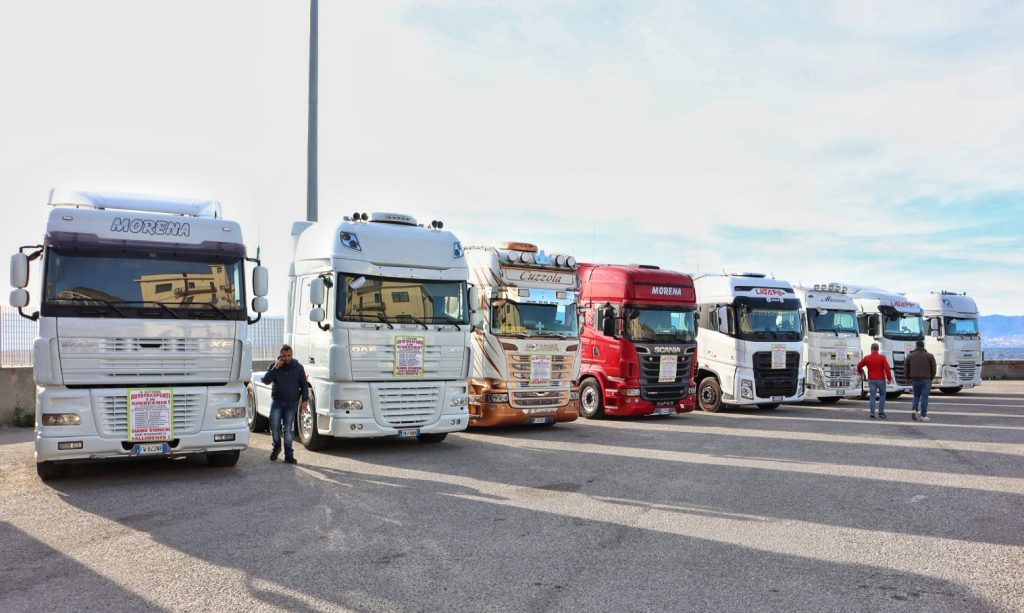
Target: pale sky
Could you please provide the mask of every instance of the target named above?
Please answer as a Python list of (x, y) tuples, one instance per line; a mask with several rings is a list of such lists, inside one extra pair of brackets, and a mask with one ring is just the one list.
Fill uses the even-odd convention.
[[(1024, 3), (1014, 2), (526, 2), (342, 2), (322, 0), (320, 26), (320, 219), (335, 222), (352, 211), (390, 210), (442, 221), (468, 245), (523, 240), (588, 261), (648, 263), (683, 271), (760, 271), (803, 283), (837, 281), (905, 292), (943, 289), (969, 292), (985, 314), (1024, 314)], [(0, 0), (0, 189), (5, 215), (0, 234), (0, 253), (41, 241), (49, 188), (127, 191), (220, 199), (226, 216), (241, 222), (251, 250), (259, 243), (272, 275), (271, 313), (284, 312), (290, 224), (304, 217), (308, 3), (297, 0), (113, 0), (25, 2)]]

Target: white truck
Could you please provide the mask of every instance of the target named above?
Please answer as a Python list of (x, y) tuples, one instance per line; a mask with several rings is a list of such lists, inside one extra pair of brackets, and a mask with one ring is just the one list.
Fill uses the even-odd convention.
[[(464, 430), (469, 423), (468, 382), (472, 359), (471, 340), (472, 326), (478, 316), (471, 305), (478, 304), (478, 293), (468, 288), (468, 271), (463, 248), (457, 238), (436, 221), (425, 228), (409, 215), (377, 212), (355, 214), (339, 223), (295, 222), (292, 231), (294, 251), (289, 273), (290, 286), (284, 338), (306, 370), (311, 385), (309, 406), (298, 415), (297, 428), (301, 443), (309, 450), (323, 449), (335, 438), (406, 437), (428, 443), (442, 441), (449, 432)], [(249, 429), (259, 431), (267, 429), (272, 389), (261, 382), (262, 373), (254, 373), (248, 396)]]
[[(903, 295), (872, 287), (862, 287), (847, 285), (848, 293), (857, 307), (858, 327), (862, 352), (867, 356), (872, 343), (878, 343), (880, 352), (888, 359), (893, 371), (894, 382), (885, 384), (887, 397), (895, 398), (912, 389), (905, 372), (906, 354), (915, 349), (916, 341), (924, 339), (922, 310), (920, 305)], [(867, 382), (861, 379), (861, 395), (867, 397)]]
[(979, 313), (975, 300), (963, 293), (942, 291), (925, 294), (908, 294), (908, 298), (919, 303), (923, 310), (926, 333), (926, 349), (934, 355), (938, 368), (938, 374), (932, 385), (947, 394), (954, 394), (965, 388), (971, 388), (981, 384), (982, 357), (982, 345), (979, 327)]
[(579, 392), (576, 386), (580, 370), (578, 307), (579, 280), (576, 261), (572, 256), (546, 253), (529, 243), (509, 242), (499, 247), (468, 247), (465, 254), (473, 283), (486, 303), (482, 305), (483, 325), (474, 331), (475, 350), (470, 385), (471, 399), (470, 426), (484, 426), (536, 424), (545, 425), (576, 420), (579, 414)]
[(805, 399), (816, 399), (823, 403), (835, 403), (841, 399), (860, 393), (860, 380), (855, 368), (861, 357), (860, 341), (858, 333), (856, 305), (848, 295), (846, 287), (833, 283), (806, 286), (796, 285), (794, 289), (804, 311), (805, 328), (804, 349), (804, 365), (806, 376)]
[[(267, 274), (257, 259), (247, 258), (239, 224), (222, 219), (219, 202), (97, 192), (81, 192), (53, 202), (42, 244), (22, 247), (11, 259), (11, 303), (24, 316), (39, 322), (39, 336), (33, 344), (34, 379), (37, 386), (35, 455), (39, 477), (47, 480), (66, 476), (75, 462), (146, 456), (170, 457), (204, 453), (211, 466), (233, 466), (249, 440), (245, 417), (245, 382), (250, 378), (252, 355), (246, 327), (260, 318), (250, 319), (246, 306), (245, 261), (254, 261), (252, 310), (258, 314), (266, 311)], [(41, 258), (42, 281), (39, 311), (27, 315), (30, 262)]]
[(786, 281), (771, 279), (760, 273), (729, 274), (696, 276), (695, 281), (700, 321), (697, 340), (699, 357), (698, 376), (698, 403), (703, 411), (716, 412), (726, 405), (757, 405), (765, 409), (773, 409), (783, 402), (798, 402), (804, 398), (803, 333), (800, 303), (791, 285)]

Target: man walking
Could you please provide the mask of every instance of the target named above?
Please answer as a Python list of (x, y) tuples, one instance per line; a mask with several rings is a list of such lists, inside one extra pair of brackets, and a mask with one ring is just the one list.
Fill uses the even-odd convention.
[(871, 353), (865, 356), (857, 365), (857, 371), (864, 376), (864, 370), (867, 370), (866, 378), (869, 387), (870, 409), (869, 418), (875, 418), (876, 394), (878, 398), (878, 417), (885, 419), (886, 382), (892, 383), (894, 379), (887, 358), (879, 352), (879, 347), (878, 343), (871, 343)]
[(907, 374), (912, 383), (913, 389), (913, 404), (911, 418), (918, 420), (918, 409), (920, 403), (920, 420), (929, 421), (927, 416), (928, 402), (932, 380), (936, 377), (937, 367), (934, 356), (926, 351), (924, 340), (917, 340), (916, 349), (908, 354), (906, 364)]
[(283, 345), (278, 358), (261, 379), (264, 384), (273, 384), (270, 414), (270, 424), (273, 442), (273, 448), (269, 459), (274, 462), (278, 459), (281, 449), (283, 425), (285, 462), (291, 464), (297, 464), (292, 447), (294, 430), (300, 398), (303, 410), (307, 409), (309, 397), (308, 384), (303, 366), (293, 359), (293, 351), (289, 345)]

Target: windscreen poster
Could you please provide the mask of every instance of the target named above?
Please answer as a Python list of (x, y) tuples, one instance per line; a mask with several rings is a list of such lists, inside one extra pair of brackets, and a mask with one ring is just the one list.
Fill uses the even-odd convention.
[(173, 402), (173, 391), (170, 387), (163, 389), (129, 389), (127, 395), (127, 414), (130, 442), (167, 441), (174, 439), (173, 422), (174, 407)]
[(424, 375), (425, 336), (396, 336), (394, 342), (394, 375), (400, 377), (420, 377)]

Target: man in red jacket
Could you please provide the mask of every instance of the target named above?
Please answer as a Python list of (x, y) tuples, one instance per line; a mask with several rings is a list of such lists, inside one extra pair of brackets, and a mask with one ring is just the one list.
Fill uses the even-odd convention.
[(865, 367), (867, 371), (866, 379), (869, 386), (870, 410), (869, 418), (875, 418), (876, 392), (878, 397), (878, 414), (880, 418), (885, 419), (886, 382), (892, 383), (894, 379), (887, 358), (879, 352), (879, 346), (876, 342), (871, 344), (871, 353), (865, 356), (857, 365), (857, 370), (863, 375)]

